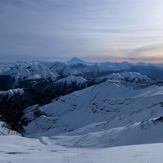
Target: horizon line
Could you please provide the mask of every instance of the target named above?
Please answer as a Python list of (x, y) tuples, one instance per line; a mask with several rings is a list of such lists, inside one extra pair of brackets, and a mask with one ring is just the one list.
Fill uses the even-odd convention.
[(110, 57), (106, 56), (100, 57), (81, 57), (76, 56), (72, 57), (64, 58), (48, 57), (32, 58), (25, 58), (15, 59), (15, 58), (10, 60), (2, 59), (1, 59), (0, 63), (6, 63), (23, 62), (37, 61), (44, 62), (65, 62), (69, 61), (74, 58), (76, 58), (89, 63), (104, 63), (108, 62), (117, 63), (123, 63), (125, 62), (133, 64), (137, 64), (141, 63), (148, 64), (163, 64), (163, 57), (143, 57), (145, 58), (137, 57)]

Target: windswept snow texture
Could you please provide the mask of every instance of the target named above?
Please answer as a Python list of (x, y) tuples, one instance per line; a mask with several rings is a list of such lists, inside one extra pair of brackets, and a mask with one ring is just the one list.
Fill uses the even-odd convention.
[(47, 105), (37, 108), (42, 113), (38, 118), (33, 118), (34, 113), (30, 108), (25, 111), (28, 116), (28, 119), (30, 119), (29, 115), (31, 115), (31, 121), (25, 128), (25, 132), (26, 136), (33, 137), (47, 136), (51, 137), (51, 140), (57, 141), (57, 144), (75, 147), (110, 147), (124, 145), (129, 145), (156, 142), (162, 142), (163, 134), (163, 87), (155, 85), (142, 88), (124, 85), (119, 82), (106, 81), (104, 83), (84, 89), (62, 97)]
[(76, 84), (82, 84), (87, 82), (87, 80), (80, 76), (75, 76), (71, 75), (69, 76), (56, 81), (56, 83), (65, 83), (66, 82), (68, 84), (72, 84), (70, 83), (76, 82)]
[(150, 144), (146, 145), (126, 146), (110, 148), (96, 149), (69, 148), (52, 144), (49, 139), (44, 137), (39, 139), (30, 139), (17, 136), (1, 136), (0, 141), (1, 146), (0, 147), (0, 162), (3, 163), (37, 163), (35, 162), (42, 163), (132, 163), (162, 163), (163, 157), (162, 153), (163, 149), (163, 144)]
[(133, 72), (123, 72), (121, 73), (113, 73), (109, 75), (105, 76), (102, 76), (101, 79), (105, 79), (117, 81), (121, 81), (134, 82), (138, 82), (136, 83), (141, 82), (151, 82), (151, 79), (145, 75), (139, 74), (141, 73)]

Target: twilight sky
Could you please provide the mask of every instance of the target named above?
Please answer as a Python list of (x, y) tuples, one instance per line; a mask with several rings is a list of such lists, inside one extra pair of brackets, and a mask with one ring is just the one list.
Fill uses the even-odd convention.
[(123, 61), (138, 62), (140, 61), (158, 63), (163, 63), (163, 0), (0, 0), (0, 60), (22, 60), (29, 59), (52, 60), (65, 60), (75, 56), (85, 59), (96, 61), (102, 60)]

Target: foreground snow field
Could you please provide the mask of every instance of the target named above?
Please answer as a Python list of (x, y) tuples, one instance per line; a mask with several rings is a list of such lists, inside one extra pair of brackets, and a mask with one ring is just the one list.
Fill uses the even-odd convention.
[(136, 145), (130, 146), (125, 146), (109, 148), (96, 148), (98, 149), (90, 148), (92, 149), (84, 148), (69, 148), (50, 143), (49, 139), (45, 137), (38, 139), (31, 139), (18, 136), (1, 136), (0, 143), (0, 163), (37, 163), (35, 162), (42, 163), (162, 163), (163, 157), (162, 153), (163, 149), (163, 143), (155, 144)]

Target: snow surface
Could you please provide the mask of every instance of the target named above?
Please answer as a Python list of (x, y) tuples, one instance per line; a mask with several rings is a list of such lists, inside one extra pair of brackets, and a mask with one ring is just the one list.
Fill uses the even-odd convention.
[(151, 80), (150, 78), (145, 75), (139, 74), (141, 73), (133, 72), (123, 72), (121, 73), (113, 73), (109, 75), (100, 77), (102, 79), (115, 80), (120, 81), (135, 82), (150, 82)]
[(0, 91), (0, 95), (4, 95), (13, 96), (15, 94), (23, 95), (24, 94), (24, 90), (19, 88), (15, 89), (10, 89), (6, 91)]
[(150, 144), (142, 145), (126, 146), (110, 148), (91, 148), (93, 149), (87, 148), (69, 148), (61, 146), (56, 145), (51, 143), (48, 138), (43, 137), (39, 139), (31, 139), (18, 136), (0, 136), (0, 162), (3, 163), (37, 163), (35, 162), (44, 163), (100, 163), (138, 163), (162, 163), (163, 157), (162, 153), (163, 149), (163, 144)]
[(56, 83), (65, 83), (66, 81), (67, 84), (71, 84), (72, 82), (76, 82), (78, 84), (82, 84), (87, 82), (87, 80), (80, 76), (75, 76), (71, 75), (69, 76), (68, 76), (59, 80), (56, 81)]
[(16, 80), (23, 79), (34, 79), (47, 78), (52, 77), (50, 78), (55, 79), (57, 76), (57, 74), (53, 72), (49, 69), (47, 64), (37, 61), (34, 61), (32, 62), (18, 62), (14, 63), (7, 67), (9, 68), (6, 69), (2, 68), (0, 69), (0, 73), (3, 75), (9, 75), (14, 76)]
[(57, 140), (57, 144), (72, 147), (110, 147), (124, 145), (130, 145), (154, 142), (163, 142), (163, 119), (162, 121), (163, 113), (163, 87), (155, 85), (150, 86), (138, 89), (131, 86), (127, 86), (117, 82), (106, 81), (104, 83), (84, 89), (62, 97), (53, 101), (52, 103), (37, 108), (42, 114), (40, 117), (34, 118), (33, 113), (29, 107), (27, 118), (32, 120), (25, 128), (25, 135), (29, 137), (36, 137), (47, 136), (51, 138), (51, 140)]

